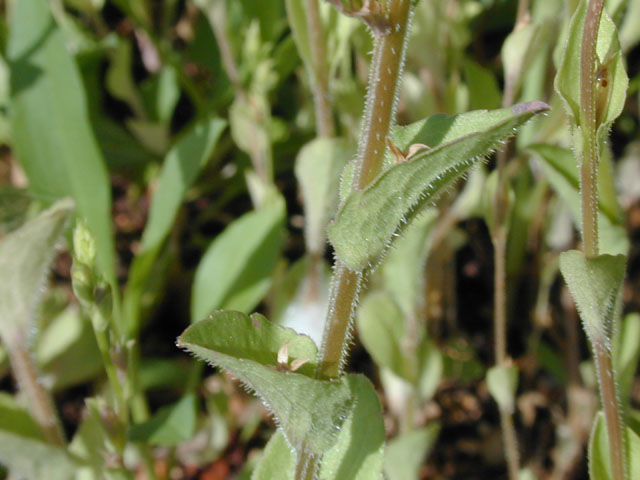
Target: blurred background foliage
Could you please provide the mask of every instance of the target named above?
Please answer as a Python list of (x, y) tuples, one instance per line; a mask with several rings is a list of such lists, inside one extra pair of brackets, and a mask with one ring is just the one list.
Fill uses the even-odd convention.
[[(338, 141), (317, 146), (309, 44), (294, 0), (7, 0), (0, 2), (0, 238), (12, 232), (55, 200), (70, 195), (98, 246), (94, 270), (112, 293), (111, 355), (126, 359), (132, 422), (126, 433), (112, 432), (112, 395), (87, 309), (72, 295), (70, 247), (57, 254), (46, 291), (25, 336), (41, 372), (41, 382), (52, 392), (74, 455), (86, 462), (89, 476), (108, 468), (113, 478), (150, 478), (247, 479), (274, 427), (263, 407), (223, 374), (198, 365), (175, 347), (175, 338), (191, 323), (220, 308), (264, 312), (269, 318), (320, 338), (316, 320), (324, 316), (331, 252), (324, 252), (324, 230), (336, 206), (338, 178), (356, 145), (373, 42), (364, 24), (322, 4), (331, 109)], [(554, 108), (549, 115), (529, 123), (518, 137), (508, 168), (512, 196), (508, 250), (509, 350), (521, 372), (516, 405), (522, 460), (536, 478), (587, 478), (584, 450), (597, 400), (593, 365), (572, 304), (558, 275), (557, 255), (578, 242), (578, 178), (564, 111), (552, 87), (574, 1), (531, 0), (526, 27), (512, 33), (519, 3), (514, 0), (420, 0), (415, 13), (397, 115), (399, 125), (435, 115), (501, 107), (506, 74), (520, 78), (511, 101), (544, 100)], [(507, 478), (500, 444), (499, 415), (483, 377), (492, 362), (492, 249), (488, 229), (493, 193), (491, 159), (411, 226), (374, 274), (361, 300), (349, 370), (364, 373), (376, 384), (383, 405), (388, 443), (385, 471), (389, 479)], [(629, 252), (628, 276), (623, 295), (625, 315), (640, 308), (640, 186), (639, 96), (640, 76), (640, 0), (609, 0), (606, 7), (618, 26), (630, 84), (624, 111), (613, 127), (602, 167), (602, 244), (608, 252)], [(62, 473), (67, 465), (39, 441), (10, 372), (6, 348), (0, 346), (0, 438), (2, 463), (43, 452)], [(640, 425), (640, 388), (635, 375), (639, 351), (637, 314), (628, 314), (621, 328), (619, 364), (631, 419)], [(313, 191), (315, 178), (331, 179), (331, 191)], [(326, 160), (326, 169), (318, 174), (304, 163)]]

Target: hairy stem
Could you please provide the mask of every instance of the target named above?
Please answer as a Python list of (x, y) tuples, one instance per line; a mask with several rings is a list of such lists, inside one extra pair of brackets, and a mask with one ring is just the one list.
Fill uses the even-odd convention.
[(39, 381), (39, 375), (33, 359), (26, 347), (27, 343), (25, 339), (16, 339), (16, 341), (6, 343), (11, 366), (20, 388), (25, 394), (30, 407), (30, 411), (39, 425), (46, 440), (55, 445), (64, 446), (66, 442), (59, 418), (52, 398), (50, 394)]
[[(506, 365), (508, 361), (507, 344), (507, 303), (506, 280), (506, 251), (508, 236), (507, 220), (508, 212), (508, 195), (506, 173), (506, 164), (508, 157), (508, 151), (506, 147), (498, 152), (497, 161), (497, 188), (494, 200), (494, 222), (492, 238), (494, 249), (494, 354), (496, 365)], [(513, 420), (513, 414), (501, 408), (500, 413), (502, 434), (509, 477), (510, 480), (516, 480), (519, 475), (519, 455), (517, 437)], [(511, 78), (516, 75), (507, 75), (505, 79), (505, 86), (502, 106), (506, 108), (513, 104), (516, 96), (516, 90), (519, 78)], [(518, 30), (528, 19), (528, 0), (519, 0), (517, 16), (514, 31)]]
[(309, 36), (312, 61), (311, 69), (315, 110), (316, 125), (318, 136), (323, 137), (332, 137), (335, 133), (335, 129), (329, 97), (329, 73), (327, 65), (323, 30), (320, 18), (318, 0), (306, 0), (307, 25)]
[[(403, 68), (406, 42), (413, 6), (413, 0), (391, 0), (387, 7), (387, 18), (392, 27), (390, 31), (382, 36), (376, 36), (373, 56), (370, 70), (368, 90), (363, 122), (357, 157), (358, 165), (354, 188), (363, 189), (381, 172), (386, 148), (385, 141), (394, 118), (399, 86)], [(339, 259), (335, 263), (329, 301), (329, 308), (322, 345), (320, 350), (318, 378), (332, 378), (340, 375), (346, 356), (351, 322), (353, 317), (362, 280), (362, 273), (350, 271)]]
[[(585, 20), (581, 46), (580, 68), (581, 110), (580, 122), (582, 129), (581, 192), (583, 247), (587, 258), (597, 257), (599, 252), (598, 239), (598, 179), (599, 145), (597, 139), (596, 97), (595, 86), (596, 80), (596, 48), (599, 26), (605, 0), (590, 0)], [(610, 349), (606, 348), (602, 341), (597, 341), (592, 344), (597, 367), (600, 391), (607, 429), (613, 478), (615, 480), (625, 480), (625, 447), (622, 435), (622, 426)]]

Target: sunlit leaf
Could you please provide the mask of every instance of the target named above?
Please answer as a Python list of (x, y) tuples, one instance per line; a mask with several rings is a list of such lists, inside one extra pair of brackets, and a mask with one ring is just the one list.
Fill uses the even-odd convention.
[(29, 180), (29, 188), (46, 203), (71, 195), (75, 201), (78, 215), (84, 217), (98, 244), (98, 265), (112, 285), (116, 285), (115, 264), (115, 252), (111, 222), (111, 200), (110, 183), (101, 153), (90, 125), (85, 93), (76, 63), (65, 47), (64, 39), (49, 11), (48, 2), (41, 0), (22, 0), (14, 5), (7, 55), (11, 71), (11, 119), (15, 152)]
[(408, 220), (418, 214), (478, 161), (492, 151), (501, 142), (513, 135), (516, 129), (536, 114), (548, 110), (546, 104), (534, 102), (491, 112), (474, 112), (451, 117), (436, 116), (397, 132), (393, 137), (396, 147), (401, 151), (416, 143), (424, 144), (431, 148), (422, 149), (407, 161), (398, 163), (387, 169), (364, 190), (352, 193), (340, 209), (333, 224), (329, 226), (329, 238), (339, 258), (352, 270), (359, 271), (376, 263), (391, 243), (392, 239)]
[(259, 209), (248, 213), (237, 219), (216, 237), (205, 253), (196, 271), (193, 287), (191, 310), (192, 321), (196, 321), (219, 309), (230, 309), (248, 312), (254, 308), (266, 293), (269, 287), (272, 272), (276, 263), (283, 239), (283, 230), (285, 215), (284, 201), (277, 197), (273, 202), (268, 203)]

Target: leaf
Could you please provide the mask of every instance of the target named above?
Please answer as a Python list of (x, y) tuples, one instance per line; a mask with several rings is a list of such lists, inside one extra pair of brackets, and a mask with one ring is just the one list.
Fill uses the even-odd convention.
[[(502, 62), (504, 67), (504, 71), (505, 83), (509, 82), (513, 90), (513, 94), (516, 95), (522, 82), (523, 74), (531, 64), (534, 56), (538, 53), (537, 42), (541, 29), (540, 25), (534, 23), (530, 23), (526, 25), (518, 27), (508, 35), (503, 44), (501, 51)], [(517, 97), (510, 100), (514, 101)]]
[(129, 440), (151, 445), (176, 446), (191, 439), (195, 433), (197, 417), (197, 400), (194, 394), (186, 394), (175, 404), (160, 409), (149, 421), (139, 424), (133, 425), (129, 432)]
[(433, 227), (436, 222), (438, 214), (437, 209), (427, 209), (420, 217), (413, 219), (404, 232), (402, 238), (397, 239), (393, 249), (389, 251), (380, 267), (385, 289), (389, 292), (406, 317), (422, 309), (425, 303), (424, 293), (425, 281), (425, 274), (424, 269), (430, 247), (429, 234), (433, 231)]
[(35, 309), (43, 289), (43, 282), (55, 252), (55, 246), (65, 227), (73, 206), (73, 201), (66, 199), (58, 202), (35, 218), (16, 230), (3, 237), (0, 241), (0, 270), (2, 274), (0, 281), (0, 335), (7, 347), (20, 340), (31, 328)]
[[(611, 19), (605, 9), (602, 13), (597, 36), (596, 53), (600, 65), (606, 69), (606, 87), (602, 81), (598, 81), (596, 88), (598, 119), (598, 132), (606, 132), (615, 119), (620, 115), (624, 106), (628, 84), (628, 79), (624, 66), (624, 60), (621, 54), (615, 23)], [(580, 67), (582, 43), (582, 37), (587, 9), (587, 1), (583, 0), (579, 4), (572, 18), (563, 58), (558, 70), (555, 81), (555, 88), (564, 101), (569, 115), (577, 126), (582, 127), (583, 119), (580, 80)]]
[[(595, 418), (591, 432), (588, 449), (589, 469), (589, 475), (591, 480), (614, 480), (611, 471), (608, 435), (604, 415), (601, 410)], [(624, 426), (624, 435), (626, 460), (626, 478), (633, 479), (640, 478), (640, 464), (637, 460), (640, 456), (640, 437), (629, 426)]]
[(340, 180), (340, 176), (347, 162), (353, 156), (353, 151), (346, 140), (334, 138), (317, 138), (306, 145), (301, 149), (296, 159), (295, 174), (300, 186), (305, 212), (305, 239), (308, 251), (317, 254), (322, 254), (326, 244), (326, 227), (337, 206), (338, 200), (338, 187)]
[(469, 90), (469, 109), (473, 110), (486, 109), (496, 109), (500, 107), (502, 103), (502, 95), (497, 81), (493, 72), (483, 67), (471, 59), (466, 59), (463, 63), (463, 70), (465, 81)]
[(486, 378), (487, 384), (489, 391), (501, 410), (509, 413), (513, 413), (515, 406), (515, 396), (518, 384), (518, 368), (514, 365), (496, 365), (488, 370)]
[(358, 332), (361, 341), (377, 365), (387, 367), (397, 375), (412, 383), (415, 382), (415, 372), (412, 377), (405, 362), (403, 344), (406, 334), (404, 316), (397, 304), (388, 293), (379, 291), (366, 296), (357, 311)]
[(283, 199), (279, 197), (257, 210), (247, 213), (230, 224), (212, 243), (206, 251), (195, 273), (191, 305), (192, 321), (200, 320), (217, 309), (233, 309), (247, 312), (253, 309), (266, 293), (269, 287), (271, 275), (276, 263), (283, 239), (283, 231), (285, 216), (285, 208)]
[(41, 331), (36, 344), (35, 353), (38, 363), (43, 374), (41, 381), (50, 386), (53, 391), (58, 390), (87, 381), (94, 378), (103, 372), (103, 365), (100, 353), (90, 321), (76, 309), (70, 307), (57, 316)]
[(615, 354), (614, 359), (614, 370), (616, 374), (617, 387), (618, 395), (625, 407), (625, 411), (629, 409), (630, 396), (634, 381), (635, 374), (640, 356), (640, 342), (637, 341), (640, 337), (640, 314), (636, 313), (627, 314), (621, 323), (621, 327), (616, 334), (616, 340), (614, 350)]
[(483, 156), (487, 155), (500, 142), (512, 135), (516, 129), (536, 114), (548, 110), (546, 104), (533, 102), (491, 112), (473, 112), (452, 117), (435, 116), (394, 133), (393, 140), (398, 149), (403, 150), (412, 144), (421, 143), (433, 148), (421, 150), (408, 161), (396, 164), (386, 170), (363, 191), (353, 192), (341, 207), (333, 224), (329, 226), (329, 238), (338, 256), (349, 269), (360, 271), (377, 262), (404, 224), (437, 198), (453, 181), (461, 177)]
[(426, 456), (436, 442), (440, 429), (439, 423), (431, 423), (426, 427), (403, 434), (391, 440), (387, 445), (385, 450), (384, 465), (384, 471), (388, 480), (414, 480), (419, 478), (419, 472)]
[(11, 396), (0, 392), (0, 464), (8, 468), (10, 476), (17, 478), (35, 479), (54, 478), (62, 480), (73, 480), (77, 468), (69, 455), (61, 448), (45, 443), (40, 437), (37, 426), (28, 413), (17, 405)]
[[(322, 454), (333, 445), (337, 434), (349, 413), (352, 402), (349, 380), (345, 377), (335, 382), (318, 380), (308, 377), (315, 369), (317, 348), (309, 337), (298, 335), (293, 331), (274, 324), (257, 313), (249, 317), (239, 312), (222, 311), (215, 314), (210, 318), (193, 324), (178, 338), (178, 346), (238, 377), (248, 388), (256, 393), (271, 411), (290, 444), (299, 449), (304, 448), (315, 454)], [(278, 354), (284, 344), (288, 345), (288, 357), (291, 362), (298, 359), (309, 360), (296, 372), (284, 371), (278, 360)]]
[(560, 269), (570, 291), (579, 312), (585, 329), (592, 343), (599, 343), (603, 345), (610, 345), (612, 331), (616, 308), (625, 275), (625, 256), (601, 255), (595, 258), (586, 258), (583, 252), (575, 250), (571, 250), (560, 254)]
[(272, 436), (266, 446), (262, 456), (251, 477), (251, 480), (270, 480), (275, 479), (290, 480), (294, 480), (294, 474), (296, 455), (281, 431), (276, 431)]
[[(544, 144), (537, 144), (527, 147), (537, 154), (537, 158), (542, 160), (539, 164), (553, 188), (571, 211), (576, 227), (580, 228), (581, 214), (579, 184), (579, 170), (572, 152), (568, 149), (556, 146)], [(626, 254), (629, 249), (629, 242), (621, 219), (617, 214), (619, 208), (616, 197), (608, 198), (602, 195), (599, 200), (599, 207), (600, 213), (598, 217), (601, 248), (602, 253), (613, 254)], [(599, 175), (599, 182), (602, 187), (603, 177)]]
[(98, 244), (98, 265), (115, 290), (116, 285), (115, 262), (115, 251), (111, 221), (111, 202), (110, 183), (101, 153), (90, 125), (86, 98), (77, 65), (65, 47), (63, 36), (50, 14), (47, 1), (42, 0), (24, 0), (16, 3), (13, 12), (7, 55), (11, 70), (11, 119), (15, 152), (29, 180), (30, 189), (43, 201), (48, 202), (67, 196), (73, 196), (78, 215), (84, 217)]
[[(379, 400), (370, 382), (362, 376), (349, 376), (348, 381), (355, 399), (355, 408), (342, 426), (335, 444), (322, 458), (319, 479), (324, 480), (346, 479), (355, 480), (370, 480), (381, 478), (383, 458), (384, 431)], [(269, 480), (274, 479), (293, 480), (296, 456), (283, 434), (279, 431), (273, 435), (266, 448), (264, 454), (253, 475), (251, 480)]]
[(383, 455), (385, 432), (380, 403), (377, 393), (369, 380), (362, 375), (348, 375), (341, 380), (349, 386), (352, 401), (351, 410), (345, 422), (340, 428), (338, 438), (333, 447), (323, 457), (319, 476), (320, 480), (348, 479), (359, 480), (369, 480), (382, 479)]
[(192, 128), (170, 149), (165, 158), (157, 187), (154, 192), (151, 203), (148, 223), (145, 228), (142, 240), (141, 251), (145, 252), (159, 245), (167, 236), (174, 222), (176, 214), (187, 191), (209, 159), (220, 136), (226, 125), (226, 121), (216, 118), (211, 118), (197, 124)]

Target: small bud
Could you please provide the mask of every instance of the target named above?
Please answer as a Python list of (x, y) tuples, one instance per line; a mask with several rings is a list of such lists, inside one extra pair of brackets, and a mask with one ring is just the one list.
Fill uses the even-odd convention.
[(95, 240), (94, 238), (87, 228), (86, 223), (82, 221), (78, 221), (73, 233), (73, 241), (74, 257), (78, 262), (93, 268), (96, 262), (97, 252)]
[(94, 284), (93, 274), (90, 268), (85, 264), (74, 261), (71, 270), (72, 289), (75, 295), (81, 303), (86, 306), (93, 302)]

